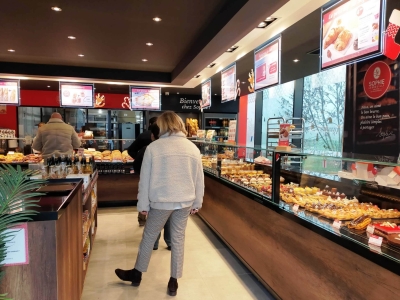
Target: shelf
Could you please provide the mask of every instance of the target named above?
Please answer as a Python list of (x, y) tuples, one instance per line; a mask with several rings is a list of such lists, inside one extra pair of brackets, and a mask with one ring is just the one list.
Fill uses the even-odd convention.
[(219, 129), (220, 128), (228, 128), (230, 127), (222, 126), (205, 126), (205, 128), (211, 128), (211, 129), (215, 128)]

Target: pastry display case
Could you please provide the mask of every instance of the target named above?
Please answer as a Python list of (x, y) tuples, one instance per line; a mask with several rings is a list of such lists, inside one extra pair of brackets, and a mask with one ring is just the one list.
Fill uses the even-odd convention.
[(244, 146), (195, 140), (194, 142), (201, 151), (203, 167), (207, 179), (212, 178), (227, 187), (259, 203), (337, 243), (393, 272), (400, 275), (400, 164), (361, 160), (336, 156), (329, 152), (319, 155), (309, 154), (298, 151), (278, 152), (273, 149), (248, 148)]

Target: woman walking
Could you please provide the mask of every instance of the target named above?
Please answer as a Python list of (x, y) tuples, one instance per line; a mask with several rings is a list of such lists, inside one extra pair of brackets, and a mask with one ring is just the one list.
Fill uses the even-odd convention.
[(176, 296), (178, 287), (177, 279), (182, 277), (184, 254), (185, 231), (189, 214), (194, 214), (201, 208), (204, 194), (204, 178), (200, 154), (199, 150), (193, 143), (186, 139), (186, 133), (185, 126), (181, 118), (173, 112), (166, 111), (158, 118), (157, 123), (160, 129), (160, 138), (149, 145), (145, 152), (140, 175), (138, 201), (137, 210), (148, 216), (134, 269), (130, 270), (115, 269), (115, 273), (121, 280), (131, 281), (133, 286), (139, 286), (142, 278), (142, 273), (147, 271), (154, 243), (169, 217), (170, 224), (172, 255), (170, 279), (168, 283), (168, 293), (172, 296)]

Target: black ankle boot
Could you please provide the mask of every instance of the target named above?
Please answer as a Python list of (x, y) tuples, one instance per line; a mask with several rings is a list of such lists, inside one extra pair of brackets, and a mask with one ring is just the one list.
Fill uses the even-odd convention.
[(139, 286), (141, 282), (142, 272), (139, 271), (135, 269), (129, 270), (116, 269), (115, 272), (119, 279), (123, 280), (124, 281), (131, 281), (133, 286)]
[(168, 294), (171, 296), (175, 296), (177, 295), (178, 283), (176, 278), (170, 277), (170, 279), (168, 285)]

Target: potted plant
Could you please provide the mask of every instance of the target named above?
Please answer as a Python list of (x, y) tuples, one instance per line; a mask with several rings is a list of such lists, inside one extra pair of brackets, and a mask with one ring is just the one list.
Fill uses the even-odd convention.
[[(7, 242), (11, 241), (15, 236), (15, 231), (11, 232), (8, 229), (18, 224), (31, 220), (31, 216), (37, 213), (34, 209), (34, 207), (38, 207), (37, 202), (39, 201), (31, 198), (43, 195), (42, 193), (35, 192), (46, 180), (30, 180), (30, 176), (33, 174), (34, 170), (26, 170), (22, 171), (21, 166), (14, 167), (10, 165), (5, 164), (0, 167), (0, 263), (5, 260), (7, 252)], [(3, 265), (0, 265), (0, 283), (6, 271)], [(8, 299), (7, 294), (2, 291), (4, 293), (0, 295), (0, 300)]]

